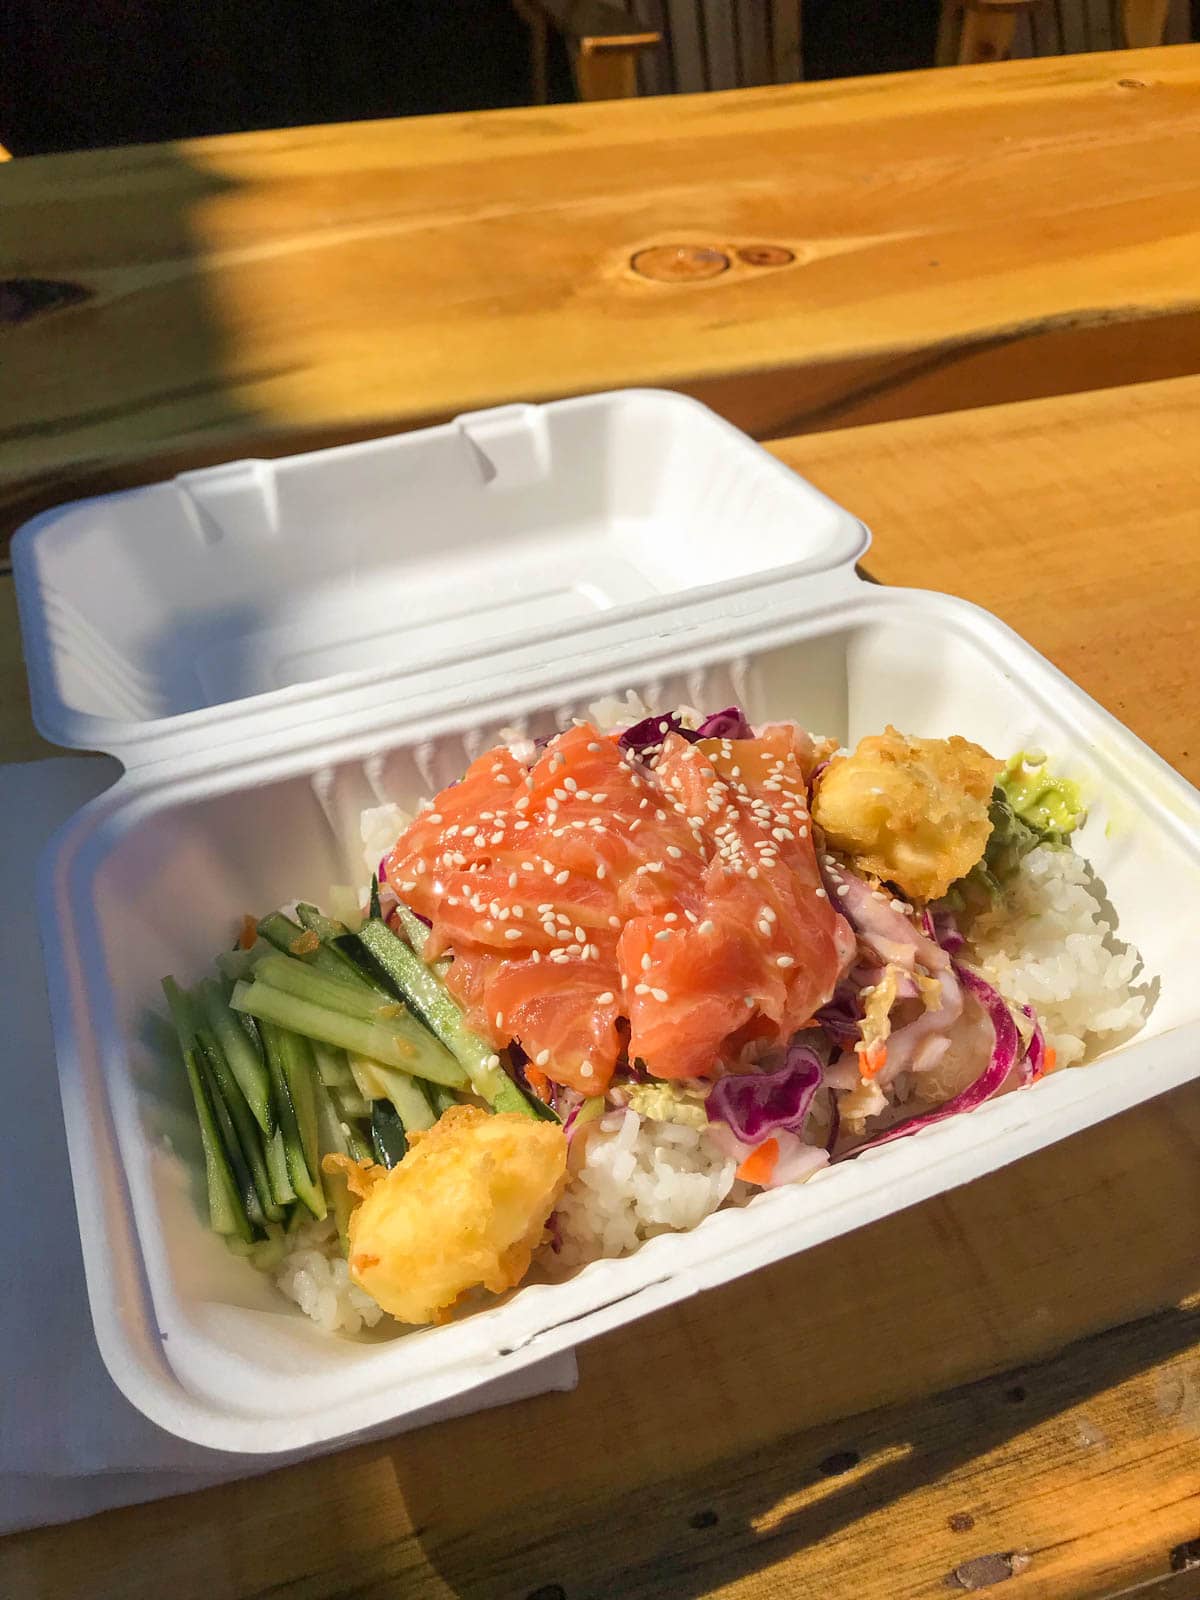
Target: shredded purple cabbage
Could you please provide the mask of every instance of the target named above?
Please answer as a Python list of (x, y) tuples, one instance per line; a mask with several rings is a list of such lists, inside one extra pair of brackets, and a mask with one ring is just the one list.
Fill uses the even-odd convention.
[(859, 986), (844, 978), (837, 983), (831, 1000), (816, 1012), (816, 1020), (827, 1035), (840, 1049), (851, 1050), (860, 1037), (860, 1025), (863, 1013), (859, 996)]
[(675, 732), (692, 744), (710, 736), (734, 739), (754, 738), (753, 729), (739, 706), (730, 706), (705, 718), (696, 730), (685, 727), (676, 713), (648, 716), (625, 730), (618, 739), (619, 748), (639, 755), (660, 745), (668, 733)]
[(978, 1077), (956, 1096), (929, 1111), (910, 1118), (870, 1138), (853, 1152), (875, 1147), (909, 1135), (960, 1113), (971, 1110), (988, 1100), (1002, 1088), (1018, 1061), (1022, 1047), (1021, 1036), (1007, 1004), (994, 988), (976, 974), (965, 968), (955, 968), (956, 974), (963, 987), (973, 994), (987, 1012), (994, 1031), (994, 1043), (989, 1061)]
[(691, 730), (684, 728), (678, 716), (673, 713), (645, 718), (625, 730), (618, 739), (618, 747), (639, 756), (649, 749), (657, 748), (669, 732), (677, 732), (690, 742), (695, 742), (697, 735)]
[(1044, 1074), (1046, 1049), (1044, 1033), (1034, 1008), (1022, 1005), (1021, 1009), (1024, 1014), (1033, 1024), (1033, 1030), (1020, 1065), (1023, 1085), (1031, 1083)]
[(724, 1123), (742, 1143), (755, 1147), (778, 1129), (798, 1132), (802, 1129), (822, 1080), (823, 1070), (820, 1060), (810, 1046), (794, 1044), (788, 1048), (783, 1067), (772, 1073), (759, 1072), (728, 1074), (716, 1081), (705, 1103), (709, 1121)]
[(830, 1117), (830, 1124), (826, 1144), (826, 1150), (832, 1157), (840, 1131), (840, 1109), (837, 1093), (831, 1085), (828, 1090)]
[(953, 913), (944, 909), (932, 910), (927, 906), (922, 914), (922, 923), (925, 933), (950, 955), (955, 955), (964, 945), (966, 941), (959, 929)]
[(699, 739), (716, 737), (733, 740), (753, 739), (754, 731), (742, 710), (738, 706), (734, 705), (707, 716), (697, 729), (694, 738)]

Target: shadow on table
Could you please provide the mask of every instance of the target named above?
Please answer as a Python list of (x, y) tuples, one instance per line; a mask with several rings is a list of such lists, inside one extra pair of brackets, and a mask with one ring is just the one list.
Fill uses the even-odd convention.
[[(1071, 1346), (1052, 1360), (921, 1399), (779, 1438), (750, 1454), (601, 1501), (574, 1504), (565, 1485), (562, 1505), (535, 1505), (519, 1523), (493, 1528), (482, 1504), (477, 1531), (439, 1545), (430, 1533), (421, 1538), (425, 1557), (452, 1594), (464, 1600), (612, 1600), (697, 1600), (835, 1537), (867, 1514), (910, 1495), (1030, 1430), (1192, 1346), (1200, 1335), (1200, 1313), (1174, 1309)], [(950, 1521), (952, 1530), (963, 1535), (960, 1559), (990, 1583), (1012, 1574), (983, 1568), (1005, 1558), (972, 1544), (970, 1490), (964, 1487), (963, 1504)], [(393, 1466), (416, 1528), (430, 1526), (422, 1483), (407, 1472), (403, 1451), (397, 1449)], [(1072, 1448), (1099, 1448), (1105, 1443), (1084, 1416), (1076, 1421)], [(464, 1471), (463, 1482), (486, 1483), (489, 1471)], [(489, 1472), (503, 1475), (507, 1462), (496, 1459)], [(845, 1594), (854, 1593), (854, 1580), (847, 1565)], [(796, 1588), (797, 1600), (817, 1590)]]
[(178, 145), (140, 145), (90, 156), (16, 158), (2, 169), (6, 226), (0, 232), (0, 529), (3, 540), (23, 521), (48, 505), (157, 478), (211, 458), (218, 438), (226, 457), (237, 453), (239, 439), (263, 432), (265, 420), (246, 396), (279, 373), (239, 369), (234, 328), (236, 275), (209, 267), (214, 222), (241, 186), (215, 163), (199, 165)]

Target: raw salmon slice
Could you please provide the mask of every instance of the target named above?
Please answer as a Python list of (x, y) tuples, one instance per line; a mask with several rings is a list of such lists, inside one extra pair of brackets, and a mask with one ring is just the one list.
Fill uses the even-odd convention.
[(626, 753), (592, 726), (582, 724), (554, 738), (529, 771), (502, 748), (484, 754), (404, 832), (387, 861), (388, 878), (400, 897), (432, 922), (430, 954), (453, 953), (447, 980), (474, 1025), (499, 1048), (514, 1039), (553, 1080), (591, 1095), (605, 1090), (624, 1051), (660, 1078), (704, 1077), (739, 1063), (746, 1043), (782, 1044), (826, 1001), (854, 951), (853, 935), (822, 889), (807, 814), (806, 779), (812, 751), (800, 731), (774, 725), (758, 739), (688, 741), (670, 732), (646, 761)]

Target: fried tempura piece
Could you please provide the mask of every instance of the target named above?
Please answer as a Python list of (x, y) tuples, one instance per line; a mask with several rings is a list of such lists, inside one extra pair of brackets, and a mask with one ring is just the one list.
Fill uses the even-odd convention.
[(478, 1285), (498, 1293), (520, 1282), (566, 1181), (567, 1144), (561, 1126), (515, 1114), (489, 1114), (475, 1107), (461, 1106), (450, 1108), (430, 1131), (411, 1135), (409, 1152), (391, 1171), (343, 1157), (326, 1156), (326, 1170), (344, 1172), (351, 1191), (360, 1198), (348, 1224), (350, 1277), (396, 1319), (416, 1325), (440, 1320), (464, 1292)]
[(862, 739), (853, 755), (834, 758), (818, 783), (811, 812), (831, 845), (847, 855), (854, 870), (895, 883), (905, 894), (918, 899), (936, 899), (979, 861), (992, 828), (987, 809), (1001, 764), (980, 747), (957, 735), (947, 740), (908, 738), (889, 725), (884, 733)]

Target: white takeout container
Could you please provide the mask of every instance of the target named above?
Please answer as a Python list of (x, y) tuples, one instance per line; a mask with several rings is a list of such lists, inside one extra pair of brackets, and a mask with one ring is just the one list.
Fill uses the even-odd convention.
[[(1013, 633), (982, 610), (940, 594), (877, 588), (854, 575), (869, 538), (860, 524), (695, 401), (635, 391), (479, 413), (429, 431), (278, 461), (241, 462), (50, 511), (16, 537), (14, 559), (35, 717), (47, 739), (116, 754), (127, 771), (55, 839), (43, 864), (41, 918), (81, 1239), (97, 1339), (115, 1383), (151, 1419), (184, 1438), (230, 1451), (282, 1452), (349, 1435), (454, 1396), (656, 1309), (967, 1181), (1200, 1073), (1200, 992), (1192, 970), (1200, 907), (1200, 794)], [(325, 896), (332, 882), (362, 881), (358, 812), (386, 798), (410, 804), (452, 778), (506, 724), (547, 732), (603, 693), (632, 687), (653, 706), (745, 704), (752, 718), (789, 717), (850, 742), (888, 722), (925, 737), (961, 732), (998, 753), (1039, 746), (1084, 787), (1091, 813), (1078, 842), (1104, 882), (1157, 994), (1145, 1029), (1098, 1060), (711, 1218), (692, 1233), (656, 1238), (630, 1259), (595, 1263), (563, 1286), (529, 1286), (490, 1308), (443, 1327), (357, 1340), (323, 1334), (206, 1228), (186, 1084), (155, 1029), (163, 973), (196, 981), (246, 911)]]

